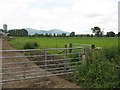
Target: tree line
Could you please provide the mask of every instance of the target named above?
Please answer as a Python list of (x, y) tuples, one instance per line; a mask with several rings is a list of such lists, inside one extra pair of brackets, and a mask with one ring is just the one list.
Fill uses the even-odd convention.
[(24, 29), (13, 29), (15, 30), (10, 30), (6, 33), (8, 33), (8, 36), (13, 36), (20, 37), (24, 37), (28, 36), (28, 31)]
[(112, 31), (106, 33), (106, 35), (103, 34), (103, 30), (102, 32), (100, 28), (96, 26), (97, 27), (91, 28), (93, 34), (75, 34), (75, 32), (72, 32), (69, 34), (64, 33), (60, 34), (53, 34), (49, 33), (43, 34), (39, 34), (37, 33), (32, 35), (28, 35), (28, 31), (25, 29), (16, 29), (10, 30), (6, 33), (8, 33), (8, 36), (25, 37), (120, 37), (120, 32), (117, 33), (119, 34), (116, 34)]
[(91, 29), (93, 33), (94, 33), (96, 37), (104, 37), (102, 36), (109, 37), (114, 37), (118, 36), (119, 37), (120, 36), (120, 32), (117, 33), (119, 34), (116, 34), (112, 31), (106, 33), (106, 35), (102, 34), (105, 32), (101, 31), (101, 28), (100, 28), (96, 26), (97, 27), (91, 28)]
[(92, 34), (75, 34), (75, 32), (71, 32), (69, 35), (65, 33), (59, 34), (53, 34), (49, 33), (48, 35), (48, 33), (44, 34), (37, 34), (37, 33), (33, 35), (29, 35), (29, 37), (120, 37), (120, 32), (117, 34), (116, 34), (112, 31), (109, 32), (108, 31), (106, 35), (101, 34), (103, 35), (99, 34), (101, 35), (98, 35), (94, 34), (96, 35)]

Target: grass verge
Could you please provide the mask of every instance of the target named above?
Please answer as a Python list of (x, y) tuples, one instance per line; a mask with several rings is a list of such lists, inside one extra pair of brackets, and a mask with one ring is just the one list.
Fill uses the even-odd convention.
[(88, 53), (88, 58), (87, 63), (88, 64), (84, 65), (79, 66), (79, 67), (75, 75), (75, 79), (78, 84), (82, 87), (89, 88), (120, 88), (120, 65), (119, 67), (120, 63), (120, 52), (118, 48), (119, 47), (111, 47), (109, 48), (104, 48), (103, 50), (97, 51), (93, 51), (89, 50)]

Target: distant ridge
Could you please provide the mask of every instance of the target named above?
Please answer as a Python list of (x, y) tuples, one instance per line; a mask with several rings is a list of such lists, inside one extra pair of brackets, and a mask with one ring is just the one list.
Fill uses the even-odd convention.
[(54, 34), (62, 34), (63, 33), (70, 34), (70, 32), (63, 31), (58, 29), (45, 30), (40, 30), (29, 28), (23, 28), (27, 30), (29, 35), (32, 35), (36, 33), (40, 34), (44, 34), (48, 33), (49, 35), (49, 33)]

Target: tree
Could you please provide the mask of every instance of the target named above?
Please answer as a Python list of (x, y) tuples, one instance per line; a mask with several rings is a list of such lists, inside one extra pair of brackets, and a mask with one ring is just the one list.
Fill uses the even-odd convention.
[(66, 37), (66, 33), (62, 33), (62, 37)]
[(44, 34), (40, 34), (40, 37), (44, 37)]
[(37, 37), (40, 35), (37, 33), (36, 33), (32, 36)]
[(44, 36), (47, 37), (49, 36), (47, 32)]
[(85, 36), (90, 37), (90, 35), (88, 34)]
[(118, 32), (118, 37), (120, 37), (120, 32)]
[(4, 32), (3, 31), (3, 29), (0, 29), (0, 31)]
[(54, 33), (53, 37), (56, 37), (56, 34)]
[(62, 37), (62, 34), (57, 34), (57, 37)]
[(75, 36), (75, 32), (71, 32), (70, 35), (70, 37), (74, 37)]
[(115, 37), (115, 33), (112, 31), (108, 32), (107, 32), (106, 36), (109, 37)]
[(8, 33), (9, 36), (18, 36), (23, 37), (28, 36), (28, 31), (24, 29), (15, 29), (13, 30), (9, 30)]
[(91, 33), (91, 37), (94, 37), (93, 33), (92, 35)]
[(91, 29), (94, 34), (95, 32), (95, 36), (100, 37), (103, 35), (103, 34), (100, 28), (96, 26), (97, 27), (91, 28)]
[(52, 35), (53, 34), (49, 33), (48, 37), (52, 37)]

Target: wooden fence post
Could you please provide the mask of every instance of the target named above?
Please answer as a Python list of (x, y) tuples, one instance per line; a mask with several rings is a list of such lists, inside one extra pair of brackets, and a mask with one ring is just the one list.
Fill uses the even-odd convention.
[[(67, 44), (65, 44), (65, 48), (67, 48)], [(67, 49), (66, 52), (67, 54)]]
[(85, 65), (86, 65), (87, 61), (86, 48), (83, 48), (82, 55), (82, 64)]
[(95, 49), (95, 45), (91, 45), (91, 49)]
[(45, 50), (45, 75), (47, 78), (47, 52)]
[[(70, 43), (69, 46), (69, 48), (73, 48), (72, 47), (72, 43)], [(70, 49), (69, 52), (70, 53), (72, 53), (72, 49)]]

